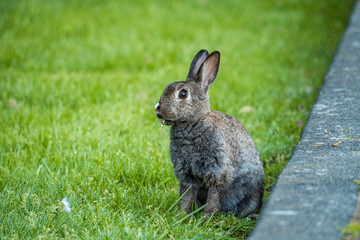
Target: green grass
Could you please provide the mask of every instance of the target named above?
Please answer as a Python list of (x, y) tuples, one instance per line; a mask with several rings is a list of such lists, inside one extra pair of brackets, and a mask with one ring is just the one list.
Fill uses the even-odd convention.
[[(202, 223), (202, 214), (184, 219), (177, 217), (178, 184), (174, 176), (169, 157), (169, 128), (160, 128), (160, 122), (154, 117), (153, 106), (158, 100), (165, 86), (171, 82), (185, 79), (191, 59), (199, 49), (219, 50), (222, 55), (219, 75), (210, 92), (212, 109), (222, 111), (237, 117), (251, 133), (263, 160), (266, 172), (267, 197), (275, 180), (290, 156), (317, 95), (320, 86), (344, 30), (353, 5), (353, 0), (339, 1), (286, 0), (266, 1), (212, 1), (208, 0), (162, 1), (72, 1), (13, 0), (0, 1), (0, 238), (54, 238), (189, 239), (214, 239), (245, 238), (256, 224), (248, 218), (238, 219), (230, 215), (223, 215)], [(61, 201), (66, 195), (73, 209), (69, 214), (62, 211)], [(245, 112), (239, 111), (245, 106), (251, 106), (255, 111)]]
[[(350, 223), (346, 226), (347, 227), (340, 230), (344, 233), (344, 235), (343, 239), (357, 239), (360, 234), (360, 219), (358, 210), (359, 200), (358, 200), (358, 204), (355, 208), (354, 216), (353, 217), (350, 221)], [(357, 179), (353, 181), (357, 184), (360, 192), (360, 180)], [(359, 194), (358, 198), (360, 197), (360, 195)]]

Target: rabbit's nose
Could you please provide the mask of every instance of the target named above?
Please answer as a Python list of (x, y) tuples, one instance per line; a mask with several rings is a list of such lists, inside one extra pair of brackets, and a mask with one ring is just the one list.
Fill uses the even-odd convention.
[(160, 109), (160, 103), (157, 103), (155, 106), (155, 112), (157, 113)]

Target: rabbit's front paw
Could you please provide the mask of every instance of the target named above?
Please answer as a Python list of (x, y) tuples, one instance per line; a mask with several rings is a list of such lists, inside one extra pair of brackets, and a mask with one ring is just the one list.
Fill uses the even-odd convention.
[(183, 182), (181, 182), (180, 185), (180, 194), (182, 197), (179, 202), (179, 211), (184, 215), (190, 214), (194, 209), (195, 200), (196, 192), (195, 188), (193, 186), (186, 184)]
[(184, 204), (184, 202), (180, 202), (179, 207), (179, 213), (183, 216), (185, 216), (191, 213), (193, 209), (193, 204), (189, 203), (191, 204)]
[(220, 192), (219, 194), (218, 186), (214, 184), (214, 185), (211, 186), (208, 191), (207, 204), (204, 209), (204, 212), (205, 218), (212, 217), (210, 216), (214, 215), (218, 216), (220, 213)]
[(221, 215), (220, 214), (220, 206), (217, 208), (207, 208), (207, 205), (204, 209), (204, 215), (205, 219), (206, 219), (212, 216), (212, 215), (217, 216)]

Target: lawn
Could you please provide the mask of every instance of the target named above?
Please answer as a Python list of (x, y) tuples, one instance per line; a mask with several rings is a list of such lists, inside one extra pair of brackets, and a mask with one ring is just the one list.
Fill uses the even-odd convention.
[[(60, 1), (18, 0), (0, 1), (0, 239), (100, 238), (139, 239), (216, 239), (245, 238), (257, 223), (249, 218), (238, 219), (230, 215), (222, 215), (202, 223), (202, 214), (182, 218), (177, 215), (178, 184), (174, 176), (169, 156), (169, 127), (160, 128), (160, 122), (154, 115), (154, 106), (166, 85), (174, 81), (185, 80), (190, 62), (197, 51), (203, 48), (220, 51), (222, 55), (219, 74), (210, 91), (212, 108), (235, 116), (250, 132), (260, 153), (266, 172), (266, 198), (277, 177), (288, 160), (297, 142), (344, 30), (353, 6), (353, 0), (337, 1), (290, 0), (256, 1), (247, 0), (215, 1), (206, 0), (164, 1)], [(67, 196), (72, 212), (64, 212), (61, 200)]]

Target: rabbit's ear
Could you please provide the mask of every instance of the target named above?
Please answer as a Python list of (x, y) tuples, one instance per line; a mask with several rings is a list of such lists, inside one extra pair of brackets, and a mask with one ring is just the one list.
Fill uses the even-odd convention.
[(216, 51), (215, 51), (210, 54), (202, 65), (199, 71), (199, 75), (197, 80), (196, 81), (207, 91), (210, 85), (214, 82), (218, 72), (220, 60), (220, 52)]
[(192, 80), (196, 78), (198, 73), (201, 66), (208, 56), (209, 54), (207, 50), (203, 49), (197, 53), (191, 63), (190, 69), (187, 78), (187, 80)]

